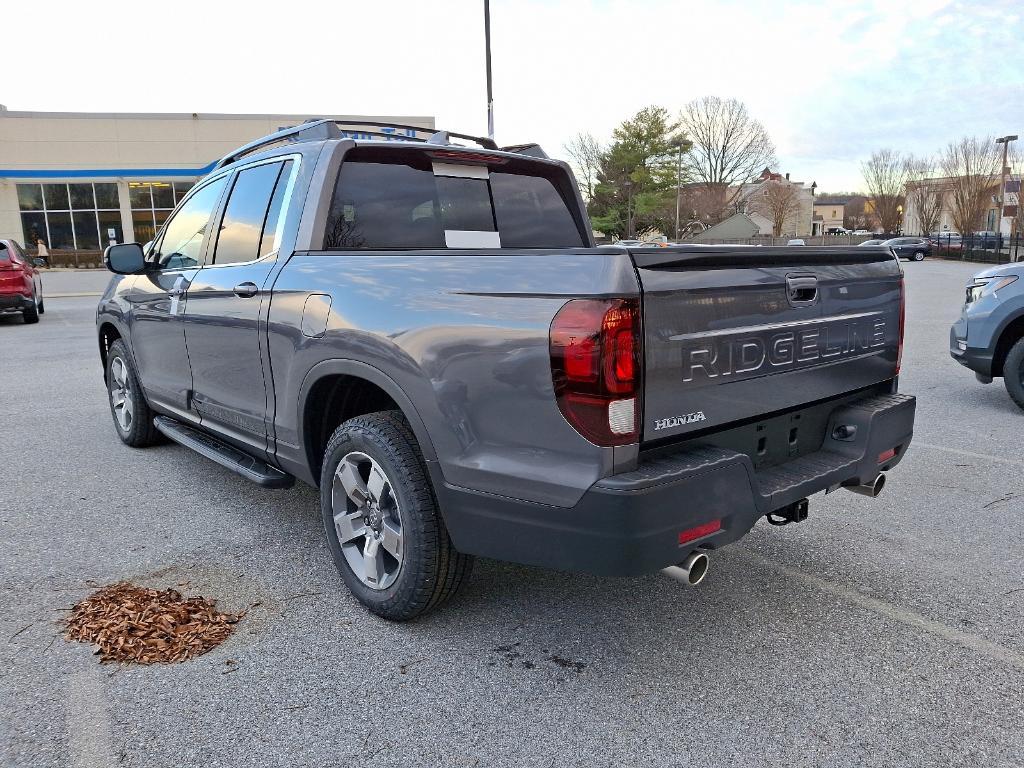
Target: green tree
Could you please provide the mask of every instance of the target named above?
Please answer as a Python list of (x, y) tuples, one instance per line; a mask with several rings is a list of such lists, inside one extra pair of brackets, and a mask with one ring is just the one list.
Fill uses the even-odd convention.
[(679, 148), (685, 153), (690, 145), (679, 131), (678, 124), (664, 107), (651, 106), (645, 108), (614, 130), (611, 144), (601, 152), (592, 196), (588, 208), (594, 228), (606, 234), (623, 238), (656, 229), (669, 234), (674, 228), (677, 163)]

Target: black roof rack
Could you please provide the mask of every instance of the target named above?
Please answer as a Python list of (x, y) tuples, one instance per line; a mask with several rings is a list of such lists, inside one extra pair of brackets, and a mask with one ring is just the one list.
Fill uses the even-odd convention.
[(367, 128), (368, 122), (323, 119), (308, 121), (299, 125), (281, 130), (239, 147), (219, 160), (213, 170), (221, 168), (248, 154), (284, 141), (311, 141), (344, 138), (343, 127), (354, 128), (353, 133), (407, 141), (429, 142), (435, 144), (446, 145), (450, 144), (450, 137), (471, 141), (486, 149), (497, 150), (498, 146), (492, 139), (447, 131), (436, 131), (428, 138), (412, 135), (397, 134), (377, 129), (390, 128), (396, 130), (423, 132), (430, 130), (423, 127), (396, 123), (370, 123), (373, 127)]

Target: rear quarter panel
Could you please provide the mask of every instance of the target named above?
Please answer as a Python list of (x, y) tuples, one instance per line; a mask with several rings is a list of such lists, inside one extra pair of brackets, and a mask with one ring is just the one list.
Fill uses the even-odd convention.
[[(445, 482), (452, 485), (559, 506), (573, 505), (593, 482), (610, 472), (613, 449), (601, 448), (582, 438), (563, 418), (555, 401), (549, 361), (548, 332), (553, 315), (571, 298), (591, 296), (636, 296), (637, 279), (627, 252), (591, 249), (548, 251), (503, 249), (494, 251), (310, 252), (294, 254), (276, 281), (269, 316), (269, 344), (276, 394), (276, 430), (279, 452), (301, 451), (304, 441), (298, 398), (309, 370), (324, 360), (354, 360), (373, 366), (397, 384), (412, 402), (430, 437), (424, 453), (435, 454)], [(313, 339), (302, 332), (302, 314), (308, 296), (319, 293), (331, 297), (326, 333)]]

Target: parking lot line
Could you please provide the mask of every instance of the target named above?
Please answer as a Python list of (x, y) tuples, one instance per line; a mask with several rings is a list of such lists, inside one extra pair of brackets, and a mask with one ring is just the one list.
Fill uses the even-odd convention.
[(967, 451), (929, 443), (914, 440), (911, 447), (918, 448), (926, 448), (950, 453), (967, 457), (985, 459), (991, 461), (1008, 464), (1020, 467), (1024, 467), (1024, 461), (988, 454)]
[(781, 573), (791, 579), (833, 595), (853, 604), (882, 616), (927, 633), (941, 640), (956, 644), (984, 655), (995, 661), (1024, 671), (1024, 656), (973, 634), (959, 630), (942, 623), (927, 618), (915, 612), (880, 599), (865, 595), (855, 590), (773, 561), (744, 550), (737, 552), (742, 558), (759, 563), (767, 568)]
[(111, 727), (110, 718), (99, 670), (95, 666), (72, 674), (67, 698), (67, 728), (71, 758), (70, 763), (73, 768), (107, 768), (115, 763), (111, 741)]

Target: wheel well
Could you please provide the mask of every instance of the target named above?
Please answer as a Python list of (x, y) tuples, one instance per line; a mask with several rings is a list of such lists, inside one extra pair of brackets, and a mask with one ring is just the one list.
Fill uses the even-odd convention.
[(353, 417), (384, 410), (401, 410), (396, 402), (381, 388), (372, 382), (353, 376), (337, 374), (324, 377), (315, 383), (307, 396), (303, 421), (306, 449), (310, 470), (314, 478), (319, 480), (324, 450), (332, 434), (339, 425)]
[(1024, 337), (1024, 314), (1014, 320), (1004, 329), (999, 338), (993, 355), (992, 368), (992, 375), (998, 377), (1003, 375), (1003, 365), (1010, 350), (1018, 340)]
[(104, 323), (99, 330), (99, 345), (101, 358), (105, 371), (107, 355), (112, 344), (121, 338), (121, 336), (115, 327), (109, 323)]

